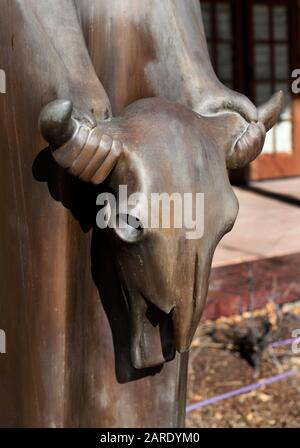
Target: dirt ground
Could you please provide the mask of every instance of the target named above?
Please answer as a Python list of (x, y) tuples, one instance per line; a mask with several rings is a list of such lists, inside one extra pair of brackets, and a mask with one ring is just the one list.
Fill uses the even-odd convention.
[(300, 328), (300, 302), (279, 307), (270, 304), (265, 309), (230, 318), (222, 318), (215, 322), (205, 322), (200, 325), (191, 350), (189, 369), (188, 404), (192, 404), (242, 387), (290, 370), (295, 370), (295, 375), (248, 393), (233, 397), (188, 413), (186, 422), (186, 426), (192, 428), (205, 428), (286, 427), (291, 428), (300, 427), (300, 354), (293, 353), (291, 344), (281, 347), (272, 347), (271, 342), (292, 338), (292, 331)]

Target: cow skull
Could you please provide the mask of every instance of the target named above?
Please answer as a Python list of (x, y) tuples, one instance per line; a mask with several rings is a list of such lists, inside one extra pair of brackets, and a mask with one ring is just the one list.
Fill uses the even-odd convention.
[[(158, 365), (174, 357), (175, 347), (180, 353), (188, 350), (202, 313), (205, 303), (213, 254), (220, 239), (233, 227), (238, 211), (238, 203), (228, 179), (227, 169), (240, 168), (255, 159), (261, 151), (266, 133), (275, 123), (282, 107), (282, 94), (278, 93), (265, 105), (258, 110), (258, 123), (247, 123), (238, 113), (226, 112), (212, 117), (204, 117), (179, 104), (155, 98), (137, 101), (125, 109), (121, 116), (107, 121), (96, 127), (87, 122), (79, 121), (70, 101), (58, 100), (48, 104), (40, 114), (40, 125), (43, 136), (51, 143), (54, 157), (58, 164), (83, 180), (97, 184), (103, 181), (112, 169), (107, 185), (117, 193), (118, 185), (128, 185), (128, 194), (143, 192), (147, 199), (154, 193), (204, 193), (204, 235), (200, 240), (186, 239), (186, 228), (152, 229), (143, 225), (146, 213), (146, 204), (140, 203), (128, 212), (129, 216), (119, 216), (119, 220), (110, 231), (110, 244), (131, 323), (131, 357), (134, 367), (141, 368)], [(138, 222), (139, 226), (130, 226), (130, 216)], [(125, 221), (125, 226), (120, 226), (120, 219)]]

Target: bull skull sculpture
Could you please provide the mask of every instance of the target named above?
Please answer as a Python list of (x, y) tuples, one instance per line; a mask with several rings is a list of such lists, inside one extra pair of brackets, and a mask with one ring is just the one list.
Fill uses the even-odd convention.
[[(258, 122), (248, 124), (238, 113), (228, 112), (213, 116), (202, 116), (179, 104), (156, 98), (140, 100), (127, 107), (121, 115), (97, 125), (78, 119), (70, 101), (58, 100), (48, 104), (40, 114), (40, 126), (42, 134), (52, 147), (53, 156), (59, 165), (84, 181), (100, 184), (112, 170), (107, 186), (117, 191), (118, 185), (128, 185), (128, 194), (143, 191), (148, 198), (153, 193), (205, 193), (204, 215), (204, 236), (198, 240), (187, 240), (185, 228), (158, 229), (144, 228), (143, 223), (143, 203), (130, 212), (139, 223), (139, 227), (129, 225), (111, 229), (111, 246), (131, 323), (131, 359), (135, 369), (158, 365), (174, 357), (175, 347), (180, 353), (188, 350), (203, 310), (207, 294), (209, 277), (214, 250), (222, 237), (233, 227), (238, 211), (238, 203), (228, 179), (227, 169), (241, 168), (256, 158), (262, 150), (266, 132), (275, 124), (282, 107), (283, 98), (281, 91), (258, 110)], [(157, 310), (156, 321), (149, 317), (149, 305)], [(161, 335), (169, 341), (165, 350)]]

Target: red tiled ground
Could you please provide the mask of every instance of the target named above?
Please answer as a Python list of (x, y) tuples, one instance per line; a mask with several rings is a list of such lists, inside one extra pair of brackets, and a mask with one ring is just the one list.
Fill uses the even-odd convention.
[(212, 272), (208, 299), (203, 318), (206, 319), (214, 319), (221, 316), (229, 316), (247, 311), (264, 307), (269, 302), (279, 304), (300, 300), (300, 253), (274, 258), (269, 258), (215, 268)]
[[(214, 259), (207, 306), (204, 315), (204, 319), (214, 319), (222, 315), (229, 316), (233, 314), (239, 314), (244, 311), (263, 307), (267, 302), (282, 303), (291, 301), (300, 300), (300, 178), (288, 179), (256, 183), (252, 184), (255, 192), (234, 188), (240, 203), (240, 212), (235, 226), (232, 232), (224, 238), (217, 249)], [(274, 197), (269, 197), (270, 193), (274, 193)]]

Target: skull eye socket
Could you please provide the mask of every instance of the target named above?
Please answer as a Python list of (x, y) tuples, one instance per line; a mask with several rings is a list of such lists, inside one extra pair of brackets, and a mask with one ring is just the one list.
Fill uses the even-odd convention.
[(129, 243), (133, 243), (139, 241), (143, 235), (144, 231), (143, 225), (141, 221), (138, 217), (131, 214), (118, 214), (116, 218), (116, 225), (114, 229), (117, 235), (121, 240)]

